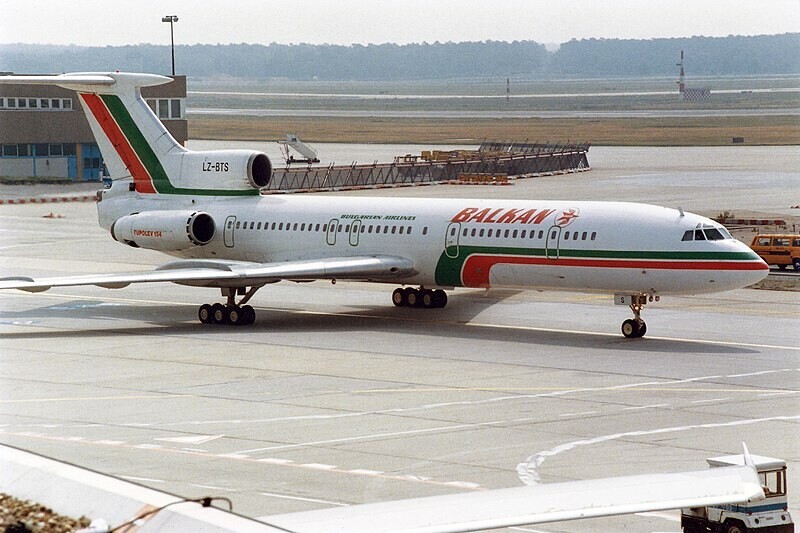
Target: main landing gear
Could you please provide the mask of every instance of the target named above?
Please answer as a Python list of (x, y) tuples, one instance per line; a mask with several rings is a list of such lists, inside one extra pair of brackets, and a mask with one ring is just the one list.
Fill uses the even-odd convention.
[[(256, 315), (255, 311), (252, 306), (246, 304), (261, 286), (255, 286), (247, 290), (244, 288), (221, 288), (222, 296), (227, 298), (226, 304), (218, 303), (201, 305), (198, 311), (198, 317), (201, 323), (206, 324), (249, 325), (254, 323)], [(242, 298), (237, 304), (236, 299), (237, 294), (243, 294)]]
[[(644, 294), (630, 296), (631, 302), (629, 306), (634, 314), (634, 318), (625, 320), (622, 324), (621, 331), (626, 338), (636, 338), (643, 337), (647, 331), (647, 327), (645, 321), (640, 316), (641, 311), (648, 300), (648, 296)], [(649, 296), (650, 301), (656, 300), (660, 300), (660, 296)]]
[(398, 288), (393, 291), (392, 300), (395, 306), (402, 307), (442, 308), (446, 306), (447, 302), (447, 296), (444, 290), (438, 289), (435, 290), (422, 288), (418, 289), (407, 287), (405, 288)]

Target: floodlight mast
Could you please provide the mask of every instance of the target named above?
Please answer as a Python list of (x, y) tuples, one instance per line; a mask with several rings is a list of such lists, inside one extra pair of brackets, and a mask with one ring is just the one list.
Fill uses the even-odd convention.
[(174, 42), (174, 23), (178, 21), (178, 17), (174, 15), (171, 15), (162, 17), (162, 22), (170, 22), (171, 46), (172, 72), (172, 75), (175, 76), (175, 65)]

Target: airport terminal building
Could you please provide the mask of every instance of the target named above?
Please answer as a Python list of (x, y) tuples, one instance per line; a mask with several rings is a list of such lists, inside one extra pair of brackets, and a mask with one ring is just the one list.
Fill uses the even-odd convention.
[[(75, 91), (53, 86), (29, 85), (0, 85), (0, 177), (25, 178), (47, 177), (84, 181), (98, 181), (103, 179), (103, 160)], [(163, 85), (143, 88), (142, 95), (176, 140), (183, 145), (189, 136), (185, 109), (187, 89), (185, 76), (172, 76), (174, 82)]]

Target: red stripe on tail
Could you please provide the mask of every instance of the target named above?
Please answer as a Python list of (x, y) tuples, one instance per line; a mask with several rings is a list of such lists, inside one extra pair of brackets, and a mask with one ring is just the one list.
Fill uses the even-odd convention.
[(138, 157), (132, 147), (100, 97), (96, 94), (90, 93), (79, 94), (112, 144), (133, 178), (136, 191), (142, 193), (156, 193), (151, 177)]

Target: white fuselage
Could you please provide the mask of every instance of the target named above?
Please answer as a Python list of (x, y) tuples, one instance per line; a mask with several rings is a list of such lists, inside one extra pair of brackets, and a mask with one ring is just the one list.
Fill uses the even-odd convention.
[[(351, 256), (391, 255), (412, 259), (416, 273), (401, 282), (429, 287), (508, 287), (633, 294), (690, 294), (728, 290), (756, 282), (766, 276), (767, 266), (745, 245), (734, 239), (718, 224), (706, 218), (677, 210), (649, 205), (618, 202), (575, 202), (553, 201), (340, 197), (317, 195), (273, 195), (238, 198), (168, 195), (113, 194), (113, 188), (98, 205), (101, 225), (107, 228), (118, 218), (134, 212), (167, 209), (191, 209), (208, 213), (215, 220), (216, 232), (209, 244), (169, 253), (178, 257), (220, 259), (265, 263)], [(715, 240), (682, 240), (686, 232), (719, 227), (726, 237)]]

